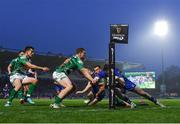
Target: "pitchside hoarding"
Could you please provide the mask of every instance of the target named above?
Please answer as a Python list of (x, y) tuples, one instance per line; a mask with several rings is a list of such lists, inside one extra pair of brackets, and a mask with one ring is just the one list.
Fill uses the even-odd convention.
[(125, 76), (139, 87), (145, 89), (154, 89), (155, 87), (155, 72), (127, 72), (126, 71)]

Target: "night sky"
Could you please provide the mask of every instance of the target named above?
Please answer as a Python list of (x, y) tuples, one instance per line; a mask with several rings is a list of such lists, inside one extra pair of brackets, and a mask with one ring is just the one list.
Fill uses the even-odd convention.
[[(45, 52), (62, 53), (66, 55), (73, 54), (77, 47), (84, 47), (87, 51), (87, 56), (91, 58), (102, 59), (108, 59), (108, 45), (110, 37), (109, 24), (129, 24), (129, 44), (117, 44), (116, 51), (117, 61), (123, 61), (141, 63), (145, 65), (147, 71), (154, 71), (158, 73), (161, 71), (161, 51), (163, 47), (165, 68), (174, 65), (180, 66), (180, 55), (179, 51), (180, 43), (179, 39), (180, 25), (180, 0), (0, 0), (0, 46), (7, 48), (22, 49), (27, 45), (31, 45), (35, 47), (37, 51)], [(155, 36), (153, 32), (154, 23), (159, 20), (167, 20), (169, 27), (169, 31), (166, 37), (162, 38)]]

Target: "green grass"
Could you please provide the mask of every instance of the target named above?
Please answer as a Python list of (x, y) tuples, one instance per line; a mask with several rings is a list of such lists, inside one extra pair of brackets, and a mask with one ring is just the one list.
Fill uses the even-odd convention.
[[(108, 107), (108, 101), (104, 100), (96, 106), (90, 107), (84, 105), (83, 100), (78, 99), (68, 100), (64, 100), (64, 104), (68, 107), (64, 108), (56, 109), (56, 110), (49, 108), (49, 104), (54, 100), (44, 99), (37, 99), (35, 100), (36, 104), (34, 105), (29, 105), (27, 104), (23, 105), (19, 104), (18, 100), (14, 100), (13, 102), (13, 106), (9, 107), (4, 107), (5, 100), (0, 100), (0, 123), (9, 123), (16, 122), (20, 123), (37, 122), (41, 123), (45, 122), (50, 123), (55, 123), (74, 122), (83, 123), (87, 122), (96, 123), (96, 122), (101, 123), (105, 122), (109, 123), (111, 122), (122, 123), (129, 122), (129, 123), (133, 122), (140, 123), (138, 122), (149, 123), (159, 123), (164, 122), (168, 123), (179, 122), (180, 124), (180, 100), (176, 99), (161, 100), (161, 102), (167, 106), (167, 108), (161, 108), (157, 106), (150, 102), (146, 101), (149, 105), (147, 106), (140, 106), (140, 105), (136, 108), (135, 109), (123, 108), (118, 108), (115, 110), (109, 110)], [(135, 103), (139, 104), (138, 103), (139, 100), (135, 100)]]

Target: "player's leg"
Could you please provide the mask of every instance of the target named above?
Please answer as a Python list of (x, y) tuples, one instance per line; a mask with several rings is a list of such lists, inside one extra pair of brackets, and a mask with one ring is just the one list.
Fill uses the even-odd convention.
[(115, 95), (115, 105), (118, 106), (129, 106), (130, 108), (130, 104), (125, 104), (127, 103), (123, 101), (119, 96)]
[(76, 85), (72, 82), (71, 81), (72, 85), (72, 89), (68, 92), (67, 96), (72, 93), (76, 90)]
[(29, 84), (29, 90), (28, 90), (26, 95), (27, 99), (26, 99), (28, 103), (33, 104), (35, 103), (32, 101), (31, 96), (33, 92), (36, 87), (36, 85), (38, 81), (36, 78), (30, 77), (25, 77), (22, 82), (22, 83), (26, 85), (27, 84)]
[(116, 78), (116, 83), (115, 92), (117, 95), (119, 97), (124, 101), (132, 105), (132, 107), (135, 106), (133, 107), (137, 106), (125, 95), (125, 91), (128, 90), (130, 91), (136, 87), (136, 85), (130, 81), (129, 80), (125, 80), (124, 77), (118, 77), (120, 78)]
[[(57, 96), (61, 91), (62, 90), (64, 89), (62, 86), (58, 85), (54, 82), (55, 86), (56, 94)], [(66, 107), (61, 101), (60, 106), (62, 107)]]
[(23, 104), (26, 102), (27, 102), (26, 99), (27, 92), (29, 89), (29, 84), (24, 84), (18, 92), (18, 96), (20, 99), (20, 103)]
[(129, 97), (122, 93), (121, 89), (117, 87), (115, 89), (115, 93), (117, 97), (123, 101), (123, 104), (127, 105), (128, 107), (130, 104), (131, 108), (135, 108), (136, 106), (136, 104), (132, 102), (129, 98)]
[(89, 105), (95, 105), (102, 100), (105, 96), (105, 91), (102, 91), (98, 96), (94, 95), (96, 96), (92, 101), (87, 104)]
[(146, 92), (142, 89), (141, 88), (135, 87), (133, 91), (134, 92), (141, 96), (142, 96), (151, 101), (157, 105), (161, 106), (162, 107), (166, 107), (164, 105), (159, 102), (156, 98), (150, 95), (150, 94)]
[(67, 77), (58, 82), (56, 83), (64, 87), (64, 89), (62, 89), (60, 93), (55, 97), (55, 101), (54, 104), (51, 104), (51, 107), (55, 108), (59, 108), (59, 105), (62, 101), (69, 93), (73, 88), (73, 86), (69, 78)]
[(95, 96), (92, 91), (88, 91), (90, 92), (87, 94), (87, 100), (84, 100), (84, 103), (89, 104), (92, 100), (93, 102), (94, 97), (95, 99), (94, 95)]
[(101, 94), (97, 97), (92, 100), (87, 104), (90, 106), (95, 105), (99, 102), (104, 98), (105, 94), (103, 96), (103, 93)]
[(19, 89), (21, 88), (22, 84), (21, 85), (22, 80), (18, 78), (16, 79), (14, 79), (13, 83), (13, 87), (14, 87), (11, 91), (10, 95), (6, 104), (5, 105), (6, 107), (11, 105), (12, 101), (15, 97), (18, 92)]
[(96, 104), (100, 101), (96, 98), (94, 99), (89, 103), (87, 104), (90, 106), (91, 106)]
[(68, 95), (69, 95), (69, 92), (71, 92), (73, 88), (73, 86), (69, 78), (65, 78), (67, 79), (64, 79), (57, 83), (65, 88), (62, 90), (61, 91), (58, 95), (59, 97), (63, 99)]
[(90, 99), (87, 103), (87, 105), (93, 105), (97, 103), (98, 101), (98, 99), (96, 99), (96, 94), (97, 94), (99, 90), (99, 86), (98, 85), (94, 85), (91, 90), (92, 91), (88, 93), (90, 94), (88, 94)]
[(27, 85), (23, 85), (24, 93), (23, 91), (24, 96), (26, 96), (28, 91), (29, 91), (29, 84), (25, 84)]
[(69, 78), (67, 77), (65, 73), (61, 72), (60, 73), (58, 72), (54, 72), (52, 76), (53, 76), (53, 80), (54, 79), (56, 84), (62, 86), (63, 88), (59, 94), (55, 97), (55, 102), (49, 106), (53, 107), (51, 108), (59, 108), (59, 105), (66, 96), (70, 93), (73, 88), (73, 85)]
[(18, 98), (20, 98), (20, 102), (22, 105), (25, 101), (24, 102), (25, 97), (24, 94), (24, 90), (23, 85), (18, 92)]

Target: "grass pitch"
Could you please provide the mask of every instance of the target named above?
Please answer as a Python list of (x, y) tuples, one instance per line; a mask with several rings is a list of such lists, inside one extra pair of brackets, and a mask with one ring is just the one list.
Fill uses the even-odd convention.
[(110, 123), (141, 123), (139, 122), (146, 123), (180, 123), (180, 100), (176, 99), (159, 100), (167, 106), (167, 108), (161, 108), (148, 101), (144, 101), (149, 104), (146, 106), (138, 105), (139, 100), (135, 100), (133, 101), (137, 104), (137, 108), (133, 109), (119, 107), (114, 110), (109, 110), (108, 107), (108, 101), (104, 100), (95, 106), (89, 107), (84, 104), (82, 99), (80, 99), (64, 100), (64, 104), (68, 107), (57, 109), (53, 109), (49, 107), (50, 103), (54, 102), (52, 101), (54, 100), (44, 99), (35, 99), (37, 100), (33, 100), (37, 103), (34, 105), (29, 105), (27, 104), (21, 105), (18, 100), (14, 100), (12, 106), (10, 107), (4, 107), (5, 100), (0, 100), (0, 123), (11, 123), (15, 122), (20, 123), (28, 123), (32, 122), (41, 123), (64, 123), (68, 122), (81, 123), (91, 122), (92, 123), (105, 123), (103, 122)]

